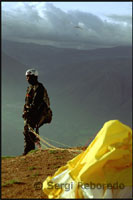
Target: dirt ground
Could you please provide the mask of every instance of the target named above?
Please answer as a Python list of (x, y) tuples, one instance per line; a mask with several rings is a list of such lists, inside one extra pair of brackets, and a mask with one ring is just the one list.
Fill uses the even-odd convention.
[(47, 176), (51, 176), (62, 166), (63, 166), (70, 160), (79, 154), (83, 150), (74, 148), (72, 151), (68, 149), (60, 150), (54, 150), (50, 149), (42, 150), (38, 150), (31, 152), (25, 156), (19, 156), (12, 158), (2, 158), (1, 165), (1, 198), (11, 199), (15, 198), (15, 199), (19, 198), (23, 199), (27, 198), (32, 199), (48, 199), (48, 197), (43, 193), (42, 189), (42, 185)]

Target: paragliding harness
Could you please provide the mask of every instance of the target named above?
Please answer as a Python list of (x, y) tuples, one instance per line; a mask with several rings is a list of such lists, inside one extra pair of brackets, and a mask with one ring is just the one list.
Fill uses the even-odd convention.
[(37, 125), (38, 129), (39, 128), (44, 124), (48, 123), (52, 123), (51, 122), (53, 114), (51, 109), (44, 101), (42, 105), (41, 106), (40, 111), (40, 115)]
[(49, 123), (51, 123), (52, 118), (53, 114), (51, 109), (50, 106), (50, 102), (47, 91), (44, 87), (44, 95), (42, 104), (40, 105), (38, 109), (39, 115), (39, 119), (37, 125), (38, 129), (39, 128), (44, 124)]

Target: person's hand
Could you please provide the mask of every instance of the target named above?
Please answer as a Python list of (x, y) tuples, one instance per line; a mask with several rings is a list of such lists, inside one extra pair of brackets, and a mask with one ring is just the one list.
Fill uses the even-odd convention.
[(26, 111), (24, 111), (22, 115), (22, 118), (27, 118), (29, 115), (30, 114)]
[(22, 118), (25, 118), (25, 115), (26, 111), (24, 111), (22, 115)]

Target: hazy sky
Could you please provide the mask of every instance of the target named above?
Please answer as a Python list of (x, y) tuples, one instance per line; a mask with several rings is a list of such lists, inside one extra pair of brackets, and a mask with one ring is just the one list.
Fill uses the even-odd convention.
[(66, 47), (87, 49), (91, 48), (108, 47), (123, 45), (131, 45), (132, 41), (132, 2), (2, 2), (2, 38), (4, 39), (20, 41), (29, 42), (33, 42), (41, 44), (54, 45), (60, 47)]

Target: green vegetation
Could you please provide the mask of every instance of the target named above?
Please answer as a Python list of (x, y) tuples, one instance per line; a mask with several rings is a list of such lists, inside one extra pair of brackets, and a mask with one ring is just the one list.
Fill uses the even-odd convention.
[(35, 153), (39, 150), (37, 148), (36, 150), (32, 150), (27, 154), (31, 153)]
[(49, 168), (54, 169), (59, 168), (61, 166), (55, 165), (53, 165)]
[(39, 176), (39, 172), (37, 172), (33, 174), (30, 176), (33, 177)]
[(56, 158), (61, 159), (65, 158), (62, 156), (56, 156)]
[(14, 184), (20, 184), (24, 183), (17, 180), (11, 179), (13, 180), (10, 180), (6, 182), (3, 184), (2, 185), (3, 187), (7, 187)]
[(48, 152), (51, 154), (55, 154), (59, 152), (56, 150), (49, 150)]
[(37, 168), (33, 166), (32, 166), (27, 169), (29, 170), (35, 170)]
[(15, 156), (2, 156), (2, 159), (13, 158), (15, 158)]
[(64, 153), (68, 151), (69, 150), (63, 149), (65, 150), (61, 150), (62, 153)]

